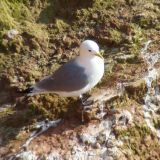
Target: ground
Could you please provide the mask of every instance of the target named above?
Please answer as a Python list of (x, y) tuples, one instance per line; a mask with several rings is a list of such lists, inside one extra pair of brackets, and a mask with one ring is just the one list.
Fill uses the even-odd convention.
[[(51, 129), (38, 137), (29, 146), (28, 150), (35, 151), (36, 149), (38, 157), (42, 155), (57, 149), (57, 152), (65, 157), (65, 152), (61, 153), (66, 147), (66, 152), (71, 152), (73, 144), (68, 147), (65, 146), (71, 141), (69, 137), (75, 137), (77, 142), (82, 132), (86, 131), (88, 126), (101, 123), (95, 117), (98, 109), (85, 113), (85, 123), (81, 124), (81, 119), (80, 104), (77, 98), (62, 98), (52, 94), (40, 95), (25, 98), (18, 92), (25, 89), (33, 84), (44, 76), (50, 74), (60, 66), (78, 54), (78, 48), (80, 43), (86, 39), (91, 39), (97, 42), (104, 53), (105, 63), (105, 74), (101, 82), (92, 90), (90, 94), (96, 93), (98, 89), (108, 91), (108, 89), (115, 90), (117, 84), (126, 84), (123, 96), (114, 98), (108, 101), (104, 100), (106, 108), (118, 110), (119, 114), (110, 115), (108, 109), (106, 112), (108, 117), (115, 120), (125, 110), (131, 113), (133, 118), (131, 124), (124, 126), (117, 123), (113, 124), (112, 131), (115, 137), (114, 141), (123, 141), (123, 145), (118, 147), (123, 153), (123, 158), (130, 159), (159, 159), (160, 155), (159, 146), (160, 142), (156, 134), (148, 126), (145, 120), (143, 107), (147, 91), (147, 86), (145, 80), (143, 79), (148, 72), (148, 65), (147, 61), (141, 54), (144, 43), (150, 40), (152, 41), (146, 53), (160, 53), (160, 3), (156, 0), (94, 0), (90, 1), (68, 0), (1, 0), (0, 3), (1, 8), (0, 13), (0, 111), (0, 158), (4, 159), (19, 152), (19, 147), (23, 145), (37, 122), (45, 120), (55, 120), (59, 118), (64, 119), (57, 128)], [(160, 128), (160, 119), (153, 115), (154, 128)], [(160, 80), (157, 75), (152, 84), (153, 88), (160, 85)], [(159, 71), (160, 62), (158, 60), (154, 67)], [(42, 149), (37, 149), (36, 145), (47, 146)], [(159, 115), (159, 110), (156, 111), (156, 115)], [(160, 106), (158, 101), (155, 106)], [(65, 133), (67, 129), (70, 133)], [(57, 147), (57, 143), (62, 144)], [(100, 143), (101, 147), (105, 144)], [(85, 144), (89, 147), (92, 146)]]

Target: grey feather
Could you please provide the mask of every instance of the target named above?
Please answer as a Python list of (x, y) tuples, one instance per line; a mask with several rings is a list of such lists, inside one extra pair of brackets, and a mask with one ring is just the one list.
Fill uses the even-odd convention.
[(40, 90), (45, 92), (45, 91), (49, 92), (60, 91), (65, 91), (69, 92), (70, 91), (74, 91), (79, 90), (86, 86), (88, 83), (88, 77), (85, 73), (85, 69), (77, 64), (75, 59), (72, 60), (62, 66), (57, 70), (52, 74), (54, 75), (48, 76), (36, 84), (35, 88), (41, 89)]

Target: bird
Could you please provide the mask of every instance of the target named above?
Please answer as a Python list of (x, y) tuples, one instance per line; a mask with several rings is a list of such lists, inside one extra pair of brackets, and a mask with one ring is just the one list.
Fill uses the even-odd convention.
[(85, 102), (82, 95), (89, 91), (100, 81), (103, 76), (104, 72), (104, 59), (100, 52), (98, 44), (95, 41), (91, 40), (86, 40), (81, 43), (79, 50), (79, 55), (73, 59), (72, 59), (63, 65), (55, 71), (52, 75), (46, 76), (26, 90), (27, 96), (32, 96), (37, 94), (48, 93), (53, 93), (58, 95), (61, 97), (78, 97), (80, 98), (83, 105), (85, 105)]

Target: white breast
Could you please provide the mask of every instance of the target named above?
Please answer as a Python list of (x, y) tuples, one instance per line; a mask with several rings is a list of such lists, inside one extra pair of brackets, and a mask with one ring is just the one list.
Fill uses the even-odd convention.
[(85, 67), (85, 72), (89, 77), (89, 87), (90, 89), (96, 85), (101, 79), (104, 73), (104, 60), (101, 58), (96, 56), (91, 59), (87, 59), (78, 61), (78, 62), (80, 66)]

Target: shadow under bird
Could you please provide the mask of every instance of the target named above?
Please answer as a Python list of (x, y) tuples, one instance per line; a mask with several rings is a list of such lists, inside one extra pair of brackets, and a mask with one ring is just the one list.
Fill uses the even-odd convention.
[(24, 91), (27, 95), (28, 96), (32, 96), (37, 94), (46, 93), (54, 93), (60, 95), (58, 96), (67, 97), (72, 97), (79, 96), (81, 100), (83, 105), (85, 105), (85, 102), (82, 95), (93, 88), (101, 79), (104, 73), (104, 60), (101, 54), (100, 55), (99, 47), (97, 43), (91, 40), (86, 40), (81, 43), (80, 48), (80, 52), (79, 56), (78, 56), (64, 64), (51, 75), (45, 77), (37, 83), (32, 86)]

